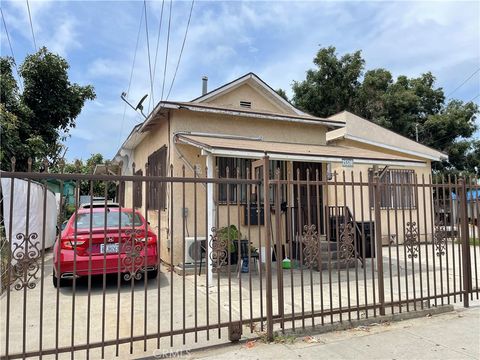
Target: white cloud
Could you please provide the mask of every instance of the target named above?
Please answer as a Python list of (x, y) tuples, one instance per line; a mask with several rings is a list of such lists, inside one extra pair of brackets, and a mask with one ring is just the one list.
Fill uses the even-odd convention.
[(63, 18), (58, 26), (45, 36), (46, 38), (45, 42), (50, 50), (63, 56), (64, 57), (68, 57), (68, 52), (74, 49), (80, 48), (81, 45), (78, 39), (78, 22), (72, 17), (68, 16)]
[[(175, 100), (189, 100), (199, 95), (201, 90), (201, 75), (208, 75), (210, 90), (252, 70), (275, 88), (283, 88), (291, 96), (291, 81), (304, 79), (306, 70), (313, 67), (312, 60), (320, 46), (335, 45), (340, 53), (351, 52), (362, 48), (367, 68), (384, 67), (398, 74), (414, 76), (430, 70), (438, 77), (439, 84), (450, 90), (459, 84), (480, 63), (479, 36), (480, 30), (479, 5), (474, 3), (388, 2), (210, 2), (196, 1), (186, 45), (170, 99)], [(107, 157), (115, 153), (120, 142), (142, 118), (127, 106), (125, 121), (122, 121), (125, 105), (120, 98), (120, 93), (127, 90), (143, 2), (99, 2), (94, 7), (81, 2), (36, 2), (31, 0), (32, 15), (39, 43), (44, 42), (66, 56), (72, 66), (70, 70), (77, 82), (94, 84), (98, 96), (96, 100), (86, 104), (69, 141), (69, 157), (87, 156), (92, 152), (102, 151)], [(168, 92), (177, 63), (191, 1), (173, 2), (167, 77), (163, 79), (168, 1), (165, 6), (154, 88), (155, 101), (159, 100), (163, 81)], [(146, 104), (152, 107), (147, 50), (143, 23), (130, 92), (127, 97), (134, 104), (145, 94), (150, 94)], [(20, 36), (23, 47), (31, 46), (31, 37), (25, 3), (21, 2), (7, 5), (7, 22), (11, 23), (16, 45)], [(161, 5), (161, 1), (148, 2), (151, 61), (154, 56)], [(479, 92), (473, 79), (456, 94), (472, 98)]]

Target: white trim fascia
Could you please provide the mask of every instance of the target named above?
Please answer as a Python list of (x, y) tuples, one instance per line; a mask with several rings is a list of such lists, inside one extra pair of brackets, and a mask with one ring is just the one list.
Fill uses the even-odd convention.
[(263, 136), (248, 136), (236, 135), (228, 134), (214, 133), (210, 133), (191, 131), (175, 131), (172, 136), (179, 135), (185, 135), (209, 137), (219, 137), (228, 139), (232, 139), (249, 140), (262, 141), (264, 140)]
[(146, 135), (146, 133), (142, 133), (141, 130), (143, 128), (144, 124), (142, 124), (139, 128), (135, 129), (136, 125), (121, 145), (117, 151), (114, 157), (121, 156), (121, 154), (120, 154), (122, 150), (134, 150), (137, 145), (143, 140)]
[[(210, 155), (209, 154), (217, 156), (257, 159), (261, 158), (266, 155), (267, 155), (273, 160), (295, 161), (318, 162), (330, 162), (341, 163), (343, 159), (352, 157), (337, 157), (315, 156), (300, 155), (253, 151), (231, 150), (208, 148), (198, 144), (188, 143), (191, 145), (201, 148), (201, 154), (204, 155)], [(392, 166), (413, 167), (426, 167), (426, 163), (404, 161), (382, 160), (358, 159), (353, 158), (355, 164), (388, 165)]]
[(192, 102), (196, 103), (200, 103), (206, 100), (213, 99), (217, 96), (226, 91), (230, 89), (235, 87), (240, 84), (251, 79), (253, 80), (263, 88), (264, 88), (272, 95), (282, 103), (299, 115), (307, 115), (304, 112), (296, 108), (270, 88), (265, 86), (253, 73), (249, 73), (226, 85), (220, 87), (216, 90), (206, 94), (196, 99)]
[[(344, 127), (346, 123), (337, 121), (330, 121), (323, 119), (316, 120), (300, 119), (290, 115), (280, 116), (282, 115), (274, 115), (255, 113), (245, 112), (233, 110), (207, 108), (186, 105), (164, 104), (163, 108), (172, 109), (176, 109), (176, 110), (184, 108), (190, 111), (224, 114), (235, 116), (246, 117), (269, 120), (275, 120), (296, 123), (337, 127)], [(148, 123), (146, 120), (144, 124), (140, 129), (140, 132)]]
[[(423, 153), (405, 149), (390, 145), (366, 139), (352, 135), (346, 134), (342, 136), (346, 139), (362, 142), (367, 144), (385, 148), (391, 150), (408, 154), (424, 158), (435, 161), (448, 160), (448, 156), (445, 155), (437, 157)], [(328, 140), (333, 141), (334, 139)], [(335, 138), (335, 140), (337, 139), (339, 138)]]

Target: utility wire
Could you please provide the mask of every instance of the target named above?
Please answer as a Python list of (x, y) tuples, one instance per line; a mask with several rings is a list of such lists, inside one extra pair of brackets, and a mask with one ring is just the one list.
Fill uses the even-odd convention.
[(15, 57), (9, 34), (6, 23), (2, 8), (0, 8), (0, 10), (4, 26), (8, 42), (10, 50), (12, 56), (15, 69), (18, 77), (20, 88), (20, 89), (23, 93), (23, 84), (20, 75), (15, 58)]
[(478, 68), (458, 86), (452, 91), (447, 95), (447, 99), (449, 97), (459, 89), (466, 83), (475, 75), (479, 72), (480, 72), (480, 68)]
[[(127, 94), (129, 94), (132, 82), (134, 70), (136, 59), (138, 48), (141, 31), (143, 22), (144, 11), (142, 8), (141, 15), (136, 42), (134, 55), (131, 69), (129, 81), (127, 90)], [(124, 123), (126, 115), (127, 105), (126, 103), (124, 106), (124, 110), (122, 119), (121, 124), (121, 130), (119, 135), (118, 146), (120, 146), (121, 138), (123, 134)]]
[(158, 30), (156, 48), (154, 61), (153, 74), (153, 82), (155, 83), (156, 72), (157, 58), (159, 46), (159, 42), (161, 33), (162, 24), (163, 20), (164, 4), (164, 0), (162, 0), (162, 4), (161, 11), (159, 26)]
[(31, 31), (34, 45), (34, 49), (36, 52), (38, 48), (37, 47), (35, 36), (33, 28), (32, 19), (30, 10), (29, 1), (27, 0), (26, 1), (28, 12), (29, 18)]
[(164, 70), (163, 77), (162, 89), (161, 96), (160, 100), (162, 101), (163, 99), (165, 84), (166, 78), (167, 64), (169, 48), (170, 31), (171, 27), (172, 9), (172, 0), (170, 0), (169, 17), (167, 35), (166, 51), (165, 56)]
[(470, 100), (468, 101), (471, 102), (478, 98), (479, 96), (480, 98), (480, 94), (478, 94)]
[[(156, 69), (158, 52), (161, 34), (161, 30), (163, 21), (164, 3), (164, 0), (162, 0), (162, 3), (161, 12), (158, 30), (157, 37), (156, 47), (154, 60), (153, 73), (153, 78), (152, 82), (154, 86), (155, 85), (156, 73)], [(155, 100), (152, 96), (149, 101), (149, 110), (152, 103), (153, 105), (152, 110), (155, 106)]]
[[(154, 93), (153, 84), (152, 69), (151, 60), (149, 38), (148, 24), (147, 9), (147, 5), (146, 0), (144, 0), (144, 6), (145, 26), (146, 35), (147, 49), (148, 62), (149, 68), (150, 88), (151, 94), (151, 98), (154, 102)], [(149, 101), (148, 113), (150, 110), (150, 104), (151, 102)]]
[(188, 21), (187, 23), (183, 41), (182, 45), (177, 64), (175, 70), (174, 75), (166, 98), (167, 101), (169, 97), (175, 81), (178, 70), (181, 60), (185, 45), (191, 20), (194, 4), (195, 0), (192, 0), (190, 10)]

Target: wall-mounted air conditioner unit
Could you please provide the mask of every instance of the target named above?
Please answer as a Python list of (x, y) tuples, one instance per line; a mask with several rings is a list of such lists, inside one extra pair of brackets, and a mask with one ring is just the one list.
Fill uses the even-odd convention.
[(204, 258), (206, 253), (206, 237), (197, 237), (195, 242), (195, 237), (185, 237), (185, 264), (193, 264), (201, 261), (202, 257)]

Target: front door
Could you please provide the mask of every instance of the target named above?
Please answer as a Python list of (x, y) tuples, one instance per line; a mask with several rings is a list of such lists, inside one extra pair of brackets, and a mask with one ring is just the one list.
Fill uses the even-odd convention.
[[(322, 186), (313, 184), (309, 186), (309, 190), (306, 184), (300, 185), (295, 184), (293, 193), (294, 195), (295, 223), (295, 235), (301, 235), (302, 231), (304, 225), (311, 224), (315, 224), (318, 233), (322, 234), (324, 231), (323, 210), (323, 195)], [(316, 173), (318, 170), (318, 180), (322, 179), (322, 163), (300, 162), (293, 162), (293, 172), (294, 180), (307, 181), (307, 170), (309, 174), (309, 180), (313, 182), (316, 180)], [(318, 191), (318, 198), (317, 195), (317, 189)]]

